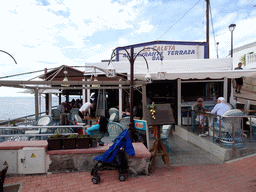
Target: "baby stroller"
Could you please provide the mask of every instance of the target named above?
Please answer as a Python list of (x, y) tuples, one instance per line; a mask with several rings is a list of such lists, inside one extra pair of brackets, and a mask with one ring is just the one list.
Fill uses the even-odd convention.
[[(135, 156), (135, 152), (127, 129), (126, 128), (115, 140), (115, 141), (105, 153), (94, 158), (94, 160), (97, 160), (98, 162), (91, 171), (92, 179), (92, 183), (96, 184), (100, 181), (100, 177), (97, 173), (98, 169), (103, 169), (107, 167), (117, 168), (119, 173), (119, 180), (121, 181), (125, 181), (125, 174), (128, 168), (128, 164), (125, 156), (125, 152), (131, 156)], [(120, 149), (123, 148), (123, 150)]]

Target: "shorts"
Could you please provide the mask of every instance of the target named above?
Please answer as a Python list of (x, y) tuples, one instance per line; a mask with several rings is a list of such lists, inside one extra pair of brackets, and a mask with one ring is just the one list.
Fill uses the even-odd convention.
[(243, 85), (243, 78), (236, 78), (238, 79), (234, 79), (236, 80), (236, 84), (239, 85)]

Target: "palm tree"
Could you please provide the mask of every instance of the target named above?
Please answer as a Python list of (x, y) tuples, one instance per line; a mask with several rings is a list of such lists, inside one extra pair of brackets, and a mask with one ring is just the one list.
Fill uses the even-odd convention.
[(240, 58), (240, 62), (242, 63), (242, 65), (246, 66), (246, 54), (245, 54)]

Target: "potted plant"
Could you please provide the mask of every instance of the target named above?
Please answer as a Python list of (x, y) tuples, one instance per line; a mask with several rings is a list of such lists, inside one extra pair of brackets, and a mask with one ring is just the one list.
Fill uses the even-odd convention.
[(79, 135), (76, 139), (76, 144), (77, 148), (81, 149), (84, 148), (89, 148), (91, 141), (91, 137), (88, 135)]
[(47, 139), (48, 145), (48, 150), (60, 150), (62, 147), (62, 135), (58, 133), (55, 133)]
[(98, 136), (96, 133), (91, 139), (91, 147), (97, 147)]
[(75, 149), (76, 147), (76, 137), (78, 137), (74, 134), (71, 134), (71, 135), (63, 137), (62, 142), (63, 142), (62, 145), (63, 149)]

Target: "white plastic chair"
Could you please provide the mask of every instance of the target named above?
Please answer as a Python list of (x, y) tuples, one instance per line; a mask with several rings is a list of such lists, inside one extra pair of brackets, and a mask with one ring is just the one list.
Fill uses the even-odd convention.
[(167, 141), (170, 135), (170, 132), (172, 125), (163, 125), (161, 131), (160, 137), (162, 141), (165, 146), (167, 151), (171, 152), (171, 146), (169, 142)]

